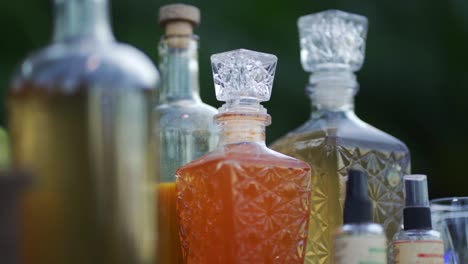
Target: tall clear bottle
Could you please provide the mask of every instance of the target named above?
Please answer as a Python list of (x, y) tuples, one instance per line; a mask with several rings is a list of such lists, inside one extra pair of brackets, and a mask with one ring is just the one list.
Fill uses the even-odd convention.
[(33, 186), (26, 194), (23, 206), (21, 226), (21, 263), (48, 264), (81, 264), (85, 263), (98, 264), (154, 264), (154, 179), (154, 138), (151, 127), (155, 87), (159, 77), (157, 71), (148, 58), (132, 47), (115, 42), (109, 22), (107, 0), (54, 0), (55, 16), (53, 41), (50, 45), (29, 57), (22, 63), (12, 82), (8, 103), (14, 165), (32, 172), (34, 176)]
[(360, 69), (364, 59), (365, 41), (367, 30), (367, 18), (336, 10), (331, 10), (301, 17), (298, 21), (301, 47), (301, 58), (304, 69), (311, 73), (307, 90), (312, 102), (312, 115), (306, 123), (275, 142), (272, 148), (288, 155), (307, 161), (314, 170), (312, 185), (314, 189), (309, 236), (307, 248), (307, 263), (333, 263), (332, 244), (334, 231), (342, 224), (346, 174), (351, 167), (363, 170), (369, 175), (369, 192), (373, 205), (374, 222), (384, 225), (389, 242), (399, 229), (403, 205), (403, 175), (410, 171), (410, 155), (407, 147), (399, 140), (367, 124), (358, 118), (354, 111), (354, 97), (358, 89), (358, 84), (354, 73)]
[(175, 173), (178, 168), (201, 156), (216, 147), (217, 141), (217, 134), (216, 127), (213, 122), (213, 117), (217, 113), (216, 109), (202, 102), (199, 94), (198, 51), (198, 36), (193, 34), (193, 29), (200, 24), (200, 10), (193, 6), (181, 4), (172, 4), (161, 7), (159, 21), (166, 31), (160, 42), (159, 48), (160, 68), (163, 82), (158, 104), (155, 111), (158, 125), (157, 133), (159, 138), (159, 172), (160, 182), (158, 186), (158, 194), (159, 212), (158, 219), (159, 231), (158, 256), (161, 263), (182, 263), (182, 256), (180, 246), (176, 213)]
[(219, 145), (215, 150), (180, 168), (177, 172), (177, 207), (180, 224), (180, 232), (184, 257), (187, 263), (197, 264), (278, 263), (303, 264), (304, 260), (310, 209), (310, 167), (306, 163), (268, 149), (265, 143), (265, 126), (270, 124), (271, 119), (260, 102), (269, 101), (277, 60), (274, 55), (244, 50), (229, 51), (211, 56), (216, 93), (218, 100), (227, 102), (220, 108), (215, 118), (221, 130)]

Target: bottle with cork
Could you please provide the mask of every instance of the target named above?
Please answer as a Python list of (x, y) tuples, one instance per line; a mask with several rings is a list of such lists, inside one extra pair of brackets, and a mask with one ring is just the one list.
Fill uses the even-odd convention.
[(159, 156), (158, 163), (160, 183), (156, 185), (158, 192), (157, 202), (159, 211), (158, 218), (158, 229), (159, 235), (157, 255), (159, 259), (159, 263), (168, 264), (182, 263), (176, 214), (175, 175), (177, 169), (213, 149), (217, 143), (217, 132), (212, 117), (217, 113), (216, 109), (202, 102), (199, 91), (198, 52), (198, 36), (194, 35), (193, 31), (200, 23), (200, 12), (197, 7), (184, 4), (171, 4), (159, 8), (159, 23), (166, 30), (160, 41), (159, 48), (159, 64), (161, 71), (162, 85), (155, 110), (155, 116), (157, 125), (156, 132), (159, 140), (158, 149)]

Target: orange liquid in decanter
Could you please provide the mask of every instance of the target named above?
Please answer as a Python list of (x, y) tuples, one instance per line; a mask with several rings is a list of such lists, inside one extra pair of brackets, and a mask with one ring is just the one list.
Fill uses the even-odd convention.
[(306, 163), (280, 154), (270, 150), (260, 144), (252, 143), (240, 143), (227, 145), (179, 169), (178, 174), (177, 192), (178, 196), (177, 204), (184, 259), (190, 264), (279, 263), (300, 264), (304, 262), (310, 207), (310, 168)]

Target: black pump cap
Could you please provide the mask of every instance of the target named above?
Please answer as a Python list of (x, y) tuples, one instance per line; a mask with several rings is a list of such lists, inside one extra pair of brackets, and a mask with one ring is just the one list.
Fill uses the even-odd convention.
[(426, 175), (407, 175), (404, 177), (405, 183), (405, 207), (403, 211), (403, 218), (404, 230), (408, 230), (423, 229), (427, 230), (432, 229), (431, 216), (431, 211), (429, 205), (428, 190), (427, 179)]
[(368, 223), (373, 221), (372, 203), (369, 198), (368, 191), (368, 185), (367, 174), (363, 171), (351, 169), (348, 173), (348, 178), (346, 190), (346, 198), (344, 212), (344, 224), (357, 223)]

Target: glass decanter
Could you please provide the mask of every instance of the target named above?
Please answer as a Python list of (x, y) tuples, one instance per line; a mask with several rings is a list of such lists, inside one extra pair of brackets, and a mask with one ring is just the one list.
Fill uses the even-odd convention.
[(184, 258), (188, 263), (205, 264), (264, 263), (279, 263), (302, 264), (304, 260), (305, 248), (310, 207), (310, 168), (306, 163), (268, 149), (265, 143), (265, 126), (270, 124), (271, 119), (260, 102), (269, 100), (277, 61), (274, 55), (245, 50), (237, 50), (216, 54), (211, 57), (217, 99), (226, 102), (221, 108), (215, 118), (221, 130), (219, 146), (213, 151), (177, 170), (177, 207), (180, 224), (180, 233)]
[(33, 172), (33, 186), (27, 191), (22, 209), (21, 232), (21, 263), (48, 264), (64, 263), (71, 264), (124, 264), (154, 264), (154, 174), (154, 138), (151, 125), (151, 113), (154, 106), (154, 89), (159, 78), (158, 72), (149, 59), (131, 46), (116, 43), (110, 27), (107, 0), (55, 0), (55, 14), (53, 43), (23, 61), (12, 81), (9, 97), (9, 116), (14, 166)]
[(314, 191), (307, 249), (307, 263), (319, 264), (333, 262), (332, 257), (333, 236), (337, 228), (342, 225), (346, 175), (350, 168), (364, 170), (369, 176), (369, 194), (373, 204), (374, 222), (384, 225), (388, 241), (392, 239), (394, 234), (399, 230), (403, 205), (403, 175), (410, 172), (410, 155), (407, 147), (400, 140), (369, 125), (358, 118), (354, 111), (354, 97), (358, 89), (358, 85), (354, 72), (360, 69), (364, 59), (365, 41), (367, 30), (367, 19), (361, 16), (334, 10), (300, 17), (298, 23), (300, 34), (302, 64), (305, 70), (312, 73), (307, 90), (312, 102), (312, 115), (306, 123), (275, 142), (271, 147), (278, 151), (306, 161), (311, 165), (314, 170), (312, 179)]
[(200, 23), (200, 10), (194, 6), (179, 4), (164, 5), (160, 10), (159, 21), (166, 31), (160, 42), (159, 50), (162, 85), (155, 117), (158, 124), (157, 136), (159, 140), (159, 161), (158, 208), (159, 241), (157, 254), (161, 263), (182, 263), (182, 258), (175, 207), (176, 207), (176, 194), (175, 173), (178, 168), (203, 155), (212, 150), (217, 145), (217, 134), (216, 127), (213, 122), (213, 118), (217, 110), (201, 101), (199, 93), (198, 68), (198, 37), (193, 34), (193, 28)]

